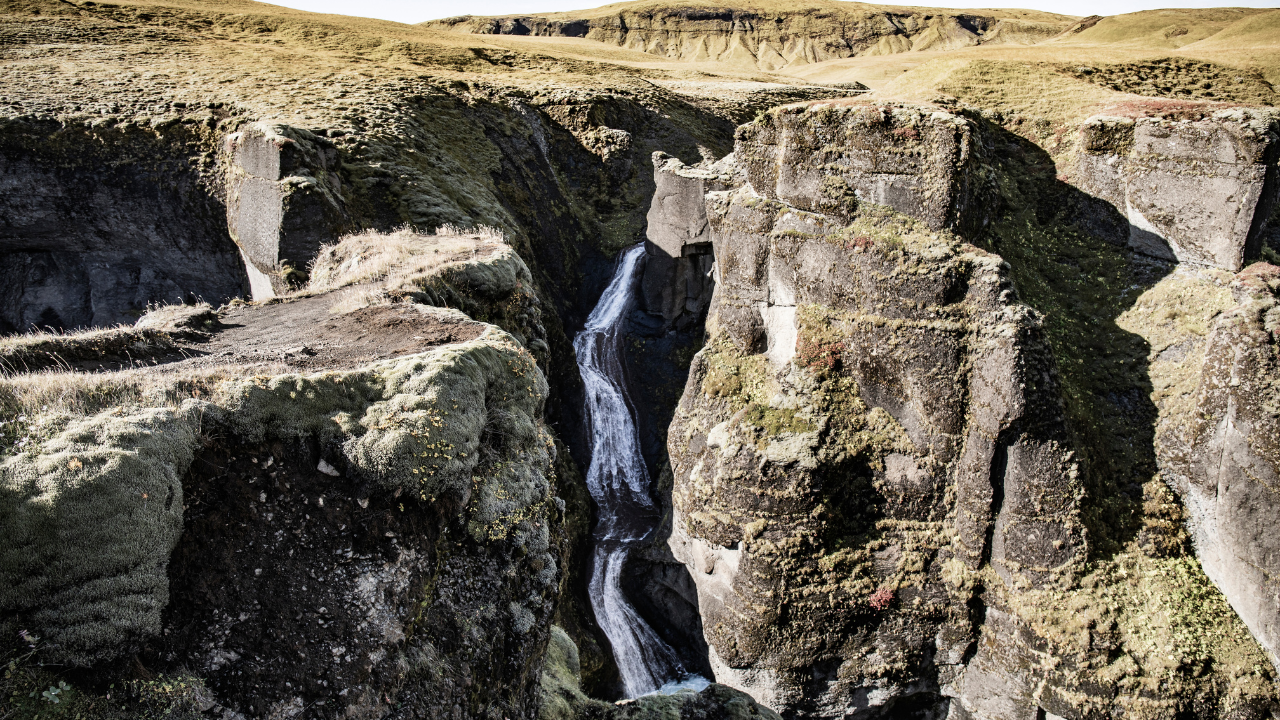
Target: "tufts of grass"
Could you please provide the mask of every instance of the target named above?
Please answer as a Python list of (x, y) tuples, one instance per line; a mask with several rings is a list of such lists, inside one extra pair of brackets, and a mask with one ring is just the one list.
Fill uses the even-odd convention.
[(503, 233), (493, 228), (483, 227), (468, 231), (447, 224), (431, 234), (420, 233), (407, 226), (385, 233), (370, 231), (345, 237), (334, 244), (323, 247), (309, 269), (310, 280), (301, 294), (318, 294), (353, 285), (385, 281), (388, 286), (414, 277), (432, 274), (449, 264), (489, 256), (503, 246)]

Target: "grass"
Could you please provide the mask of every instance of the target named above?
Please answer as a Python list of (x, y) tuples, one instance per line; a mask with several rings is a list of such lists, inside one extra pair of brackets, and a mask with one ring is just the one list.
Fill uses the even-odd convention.
[(419, 233), (406, 226), (388, 233), (369, 231), (343, 238), (336, 243), (322, 248), (310, 269), (310, 279), (302, 294), (314, 295), (353, 285), (384, 281), (391, 286), (397, 279), (434, 274), (446, 265), (488, 255), (503, 245), (503, 234), (495, 228), (482, 227), (471, 232), (447, 225), (430, 234)]

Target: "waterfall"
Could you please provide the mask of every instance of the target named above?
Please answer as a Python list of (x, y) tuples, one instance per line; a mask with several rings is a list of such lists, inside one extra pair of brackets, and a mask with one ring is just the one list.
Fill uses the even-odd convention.
[(589, 594), (596, 620), (610, 641), (627, 697), (687, 688), (700, 689), (709, 682), (688, 672), (673, 649), (642, 618), (621, 592), (620, 577), (631, 549), (648, 540), (658, 524), (659, 513), (650, 496), (650, 480), (643, 459), (632, 407), (625, 388), (621, 342), (627, 313), (631, 309), (644, 251), (642, 243), (624, 252), (610, 282), (574, 343), (575, 355), (585, 387), (587, 417), (591, 442), (591, 457), (586, 484), (599, 510), (599, 521), (593, 534), (594, 548)]

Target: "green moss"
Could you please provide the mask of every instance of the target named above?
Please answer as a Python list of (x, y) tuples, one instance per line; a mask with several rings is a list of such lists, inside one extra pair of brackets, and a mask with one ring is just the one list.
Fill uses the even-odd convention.
[(19, 649), (0, 656), (0, 711), (7, 720), (199, 720), (203, 715), (200, 708), (206, 699), (212, 697), (200, 679), (188, 676), (161, 676), (153, 680), (134, 680), (109, 683), (107, 688), (94, 691), (59, 673), (56, 668), (39, 663), (34, 645), (25, 644)]
[(764, 405), (754, 404), (749, 406), (746, 412), (742, 417), (742, 421), (761, 428), (768, 437), (784, 433), (802, 433), (809, 432), (815, 429), (814, 425), (806, 418), (797, 414), (796, 410), (788, 408), (775, 408)]
[(584, 716), (590, 709), (602, 714), (610, 709), (609, 704), (589, 697), (581, 691), (581, 673), (578, 650), (573, 641), (563, 629), (556, 625), (552, 625), (540, 681), (538, 720), (571, 720)]
[[(1222, 713), (1249, 701), (1273, 696), (1275, 671), (1267, 657), (1191, 555), (1153, 559), (1140, 552), (1125, 552), (1107, 561), (1095, 563), (1078, 588), (1067, 592), (1036, 588), (1001, 595), (1038, 634), (1051, 642), (1057, 654), (1069, 662), (1068, 680), (1101, 683), (1121, 691), (1116, 704), (1127, 709), (1127, 716), (1144, 719), (1173, 717), (1179, 709), (1192, 707), (1193, 699), (1210, 694), (1220, 699)], [(1086, 701), (1081, 710), (1107, 711), (1111, 704)], [(1163, 703), (1149, 703), (1152, 696), (1164, 699)], [(1098, 654), (1098, 647), (1112, 648), (1108, 653)], [(992, 577), (989, 587), (1003, 586)]]
[(1137, 529), (1139, 505), (1129, 489), (1143, 485), (1155, 472), (1154, 429), (1155, 410), (1149, 398), (1151, 390), (1146, 368), (1148, 349), (1144, 339), (1117, 326), (1116, 319), (1136, 300), (1142, 289), (1168, 270), (1157, 265), (1135, 265), (1125, 250), (1076, 226), (1065, 213), (1076, 200), (1054, 179), (1052, 165), (1038, 164), (1031, 158), (1044, 158), (1039, 149), (1029, 149), (1026, 163), (1006, 162), (1001, 167), (1000, 189), (1006, 210), (990, 227), (986, 237), (990, 247), (1007, 261), (1020, 299), (1042, 313), (1044, 330), (1059, 369), (1065, 408), (1087, 468), (1087, 495), (1082, 514), (1089, 531), (1091, 553), (1095, 558), (1113, 555)]
[[(45, 638), (44, 654), (60, 663), (83, 665), (129, 653), (158, 631), (160, 614), (168, 598), (166, 562), (182, 530), (182, 479), (203, 432), (227, 432), (246, 442), (309, 437), (339, 443), (353, 472), (386, 488), (426, 502), (446, 493), (467, 508), (466, 524), (476, 542), (511, 541), (518, 552), (544, 552), (549, 545), (547, 522), (553, 479), (549, 474), (551, 439), (540, 420), (547, 385), (531, 356), (508, 335), (491, 326), (479, 339), (342, 372), (227, 379), (214, 383), (207, 400), (186, 399), (176, 408), (119, 407), (86, 417), (57, 414), (47, 437), (0, 462), (0, 527), (8, 541), (0, 549), (0, 610), (7, 638), (26, 628)], [(542, 570), (550, 583), (557, 572), (553, 562)], [(45, 419), (41, 415), (21, 431), (29, 433)], [(145, 395), (156, 402), (167, 393)]]
[(861, 201), (857, 214), (849, 225), (837, 232), (826, 236), (827, 241), (839, 244), (849, 249), (864, 250), (872, 249), (890, 257), (920, 256), (931, 259), (954, 253), (959, 243), (958, 237), (948, 230), (935, 231), (922, 222), (885, 206)]
[(200, 418), (195, 402), (176, 410), (160, 409), (113, 410), (75, 421), (36, 452), (12, 456), (0, 464), (0, 524), (7, 540), (0, 549), (0, 609), (7, 638), (20, 629), (29, 629), (44, 639), (46, 657), (59, 663), (85, 665), (132, 650), (159, 631), (161, 611), (168, 600), (167, 559), (181, 534), (183, 498), (181, 479), (192, 459)]
[(752, 403), (766, 405), (773, 392), (774, 383), (768, 359), (763, 355), (744, 355), (726, 337), (715, 337), (702, 352), (707, 367), (707, 373), (702, 386), (703, 392), (712, 397), (728, 399), (735, 410)]

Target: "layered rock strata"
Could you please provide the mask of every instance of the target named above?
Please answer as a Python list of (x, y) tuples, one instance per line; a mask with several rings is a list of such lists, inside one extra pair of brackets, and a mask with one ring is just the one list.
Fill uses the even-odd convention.
[(904, 8), (890, 11), (851, 9), (833, 5), (777, 12), (729, 8), (654, 7), (586, 17), (575, 17), (568, 13), (555, 16), (457, 17), (427, 23), (429, 27), (469, 33), (584, 38), (673, 59), (743, 63), (768, 71), (860, 55), (883, 55), (916, 50), (947, 50), (983, 44), (1011, 42), (1029, 44), (1045, 40), (1069, 28), (1071, 19), (1046, 13), (914, 12)]

